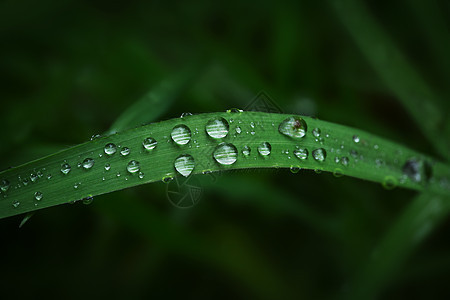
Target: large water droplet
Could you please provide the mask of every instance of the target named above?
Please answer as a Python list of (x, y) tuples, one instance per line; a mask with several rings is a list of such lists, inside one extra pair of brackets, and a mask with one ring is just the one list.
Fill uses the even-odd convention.
[(301, 138), (305, 136), (307, 130), (307, 126), (305, 121), (301, 118), (297, 116), (293, 116), (288, 118), (281, 122), (278, 129), (280, 133), (284, 135), (292, 138), (297, 139)]
[(402, 170), (404, 175), (405, 175), (413, 181), (416, 182), (421, 183), (419, 182), (427, 183), (430, 178), (432, 174), (432, 170), (430, 164), (426, 161), (414, 158), (407, 160), (403, 166)]
[(116, 145), (112, 143), (109, 143), (105, 145), (104, 150), (105, 154), (110, 155), (114, 155), (112, 154), (116, 153), (117, 149)]
[(0, 188), (2, 192), (6, 192), (9, 188), (10, 186), (10, 182), (6, 179), (2, 179), (0, 182)]
[(319, 162), (324, 162), (326, 158), (326, 150), (322, 148), (318, 148), (318, 149), (313, 150), (312, 154), (315, 160)]
[(174, 164), (176, 171), (185, 177), (189, 176), (192, 172), (195, 166), (195, 162), (193, 157), (191, 155), (185, 154), (181, 155), (175, 159)]
[(230, 165), (236, 162), (237, 158), (238, 152), (236, 148), (233, 144), (229, 143), (220, 143), (216, 148), (213, 153), (213, 156), (216, 161), (220, 164), (225, 165)]
[(127, 166), (127, 171), (132, 174), (140, 171), (140, 163), (138, 161), (134, 160), (133, 160), (129, 162)]
[(71, 171), (71, 167), (68, 163), (64, 163), (61, 165), (61, 169), (60, 169), (63, 174), (66, 175)]
[(152, 150), (157, 147), (157, 142), (154, 138), (150, 137), (148, 137), (144, 139), (143, 143), (143, 147), (147, 150)]
[(249, 146), (245, 145), (242, 150), (242, 155), (243, 153), (244, 157), (246, 157), (250, 156), (251, 152), (251, 148)]
[(266, 142), (263, 142), (258, 146), (258, 150), (259, 154), (265, 157), (269, 156), (271, 152), (271, 147), (270, 143)]
[(172, 139), (176, 144), (180, 145), (184, 145), (188, 143), (191, 139), (191, 132), (189, 128), (185, 125), (181, 125), (178, 125), (173, 128), (171, 134)]
[(219, 117), (209, 120), (206, 126), (206, 131), (210, 137), (218, 139), (224, 137), (228, 134), (229, 130), (229, 125), (227, 121), (223, 118)]
[(308, 158), (308, 150), (306, 148), (302, 148), (298, 146), (297, 146), (295, 150), (293, 152), (294, 154), (298, 159), (305, 160)]
[(43, 196), (42, 192), (37, 191), (36, 193), (35, 191), (34, 197), (36, 201), (40, 201), (43, 197)]
[(130, 154), (131, 151), (130, 150), (128, 147), (123, 147), (121, 151), (120, 150), (120, 154), (123, 156), (126, 156)]
[(83, 168), (87, 170), (88, 169), (92, 168), (95, 162), (94, 159), (90, 158), (87, 158), (83, 161), (82, 166)]

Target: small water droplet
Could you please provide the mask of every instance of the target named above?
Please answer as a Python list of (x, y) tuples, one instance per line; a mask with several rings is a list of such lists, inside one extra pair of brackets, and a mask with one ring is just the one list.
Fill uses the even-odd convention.
[(37, 191), (36, 193), (35, 191), (34, 197), (36, 201), (40, 201), (43, 197), (43, 196), (42, 192)]
[(114, 155), (112, 154), (116, 153), (117, 149), (116, 145), (112, 143), (109, 143), (104, 146), (104, 150), (105, 154), (110, 155)]
[(335, 157), (334, 162), (335, 160), (336, 165), (337, 164), (340, 162), (340, 158), (339, 157)]
[(219, 164), (224, 165), (230, 165), (235, 163), (237, 159), (238, 153), (237, 149), (236, 148), (233, 144), (229, 143), (220, 143), (215, 149), (213, 153), (214, 158)]
[(104, 168), (105, 168), (106, 171), (109, 171), (111, 169), (111, 165), (108, 163), (106, 163)]
[(127, 171), (132, 174), (133, 174), (140, 171), (140, 164), (139, 162), (135, 160), (131, 160), (128, 164), (127, 167)]
[(344, 166), (348, 166), (349, 162), (349, 158), (347, 157), (342, 157), (340, 161), (340, 163)]
[(64, 163), (61, 165), (61, 169), (60, 169), (63, 174), (66, 175), (71, 171), (71, 167), (68, 163)]
[(286, 119), (281, 122), (278, 129), (280, 133), (291, 138), (296, 139), (303, 138), (305, 135), (307, 130), (307, 126), (305, 121), (301, 118), (297, 116), (293, 116)]
[(185, 113), (182, 113), (180, 117), (183, 118), (190, 116), (192, 116), (192, 113), (188, 112), (183, 112)]
[(428, 182), (431, 177), (432, 173), (432, 169), (430, 164), (427, 162), (423, 160), (415, 158), (410, 158), (412, 159), (407, 160), (403, 166), (402, 170), (404, 175), (405, 175), (413, 181), (419, 183), (424, 183)]
[(81, 186), (81, 182), (76, 183), (74, 185), (74, 189), (77, 189)]
[(396, 178), (390, 175), (389, 175), (384, 178), (382, 185), (385, 189), (390, 190), (394, 189), (398, 184), (398, 182)]
[(291, 173), (295, 173), (294, 174), (299, 172), (301, 169), (300, 167), (296, 166), (291, 166), (290, 169)]
[(359, 143), (360, 141), (360, 137), (358, 135), (354, 135), (353, 138), (353, 142), (355, 143)]
[(184, 145), (188, 143), (191, 139), (191, 132), (189, 128), (185, 125), (181, 125), (178, 125), (173, 128), (171, 133), (171, 137), (174, 142), (179, 145)]
[(94, 199), (92, 196), (89, 196), (85, 198), (83, 200), (82, 198), (82, 202), (84, 205), (88, 205), (92, 204), (92, 203)]
[(233, 108), (229, 109), (225, 112), (230, 113), (242, 113), (243, 111), (243, 110), (236, 108)]
[(101, 137), (101, 135), (99, 134), (95, 134), (91, 136), (90, 140), (92, 141)]
[(318, 138), (319, 136), (320, 138), (321, 133), (321, 129), (319, 128), (314, 128), (312, 132), (314, 137)]
[(242, 155), (243, 153), (244, 157), (246, 157), (250, 156), (251, 152), (251, 148), (249, 146), (245, 145), (242, 150)]
[(36, 182), (38, 178), (38, 175), (36, 173), (32, 173), (30, 176), (31, 183), (32, 182)]
[(142, 179), (146, 176), (145, 175), (143, 172), (139, 172), (139, 175), (138, 175), (140, 179)]
[(20, 204), (21, 203), (17, 200), (15, 200), (15, 202), (14, 200), (12, 204), (14, 208), (17, 208)]
[(312, 154), (314, 159), (319, 162), (324, 162), (326, 158), (326, 150), (322, 148), (318, 148), (318, 149), (313, 150)]
[(126, 156), (130, 154), (130, 149), (127, 147), (123, 147), (121, 151), (120, 152), (121, 156)]
[(255, 128), (255, 123), (253, 122), (251, 122), (250, 125), (251, 128)]
[(341, 177), (345, 174), (343, 174), (343, 170), (339, 168), (335, 168), (333, 172), (333, 176), (337, 178)]
[(10, 182), (6, 179), (2, 179), (0, 182), (0, 190), (3, 192), (7, 192), (10, 186)]
[(271, 151), (271, 144), (267, 142), (262, 142), (258, 147), (258, 152), (261, 156), (266, 157), (270, 155)]
[(169, 175), (170, 176), (166, 176), (162, 178), (162, 182), (164, 183), (168, 183), (172, 181), (173, 179), (173, 177)]
[(192, 172), (195, 166), (195, 162), (193, 157), (192, 156), (187, 154), (183, 154), (176, 158), (174, 162), (174, 166), (177, 172), (181, 174), (181, 175), (185, 177), (189, 176)]
[(83, 168), (87, 170), (88, 169), (92, 168), (95, 162), (94, 159), (90, 158), (87, 158), (83, 161), (82, 166)]
[(52, 177), (52, 175), (50, 174), (49, 175), (48, 173), (47, 178), (49, 181)]
[(116, 175), (116, 177), (120, 177), (121, 175), (121, 173), (119, 171)]
[(229, 125), (227, 121), (223, 118), (221, 117), (217, 117), (219, 118), (215, 118), (208, 121), (206, 127), (206, 131), (210, 137), (217, 139), (222, 138), (223, 138), (228, 134), (229, 130)]
[(309, 154), (307, 149), (302, 147), (296, 146), (296, 148), (293, 152), (294, 154), (298, 159), (305, 160), (308, 158), (308, 154)]
[(150, 137), (148, 137), (144, 139), (143, 143), (143, 147), (147, 150), (152, 150), (157, 147), (157, 142), (154, 138)]

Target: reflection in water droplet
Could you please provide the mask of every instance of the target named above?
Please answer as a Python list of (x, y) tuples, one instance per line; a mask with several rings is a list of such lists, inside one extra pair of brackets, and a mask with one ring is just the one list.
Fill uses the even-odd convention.
[(123, 147), (121, 151), (120, 150), (120, 154), (123, 156), (126, 156), (130, 154), (131, 151), (130, 150), (128, 147)]
[(214, 158), (219, 164), (224, 165), (230, 165), (235, 163), (237, 159), (238, 153), (237, 149), (236, 148), (233, 144), (229, 143), (220, 143), (215, 149), (213, 153)]
[(83, 168), (87, 170), (88, 169), (92, 168), (95, 162), (94, 159), (90, 158), (86, 158), (83, 162), (82, 164)]
[(296, 146), (296, 148), (293, 152), (294, 154), (298, 159), (305, 160), (308, 158), (308, 154), (309, 154), (307, 149), (306, 148), (302, 148), (298, 146)]
[(324, 162), (326, 158), (326, 153), (325, 149), (321, 148), (320, 148), (313, 150), (312, 154), (314, 159), (319, 162)]
[(178, 125), (173, 128), (171, 133), (171, 137), (174, 142), (179, 145), (184, 145), (188, 143), (191, 139), (191, 132), (189, 128), (185, 125)]
[(104, 150), (105, 154), (110, 155), (114, 155), (112, 154), (116, 153), (117, 149), (116, 145), (112, 143), (109, 143), (105, 145)]
[(157, 147), (157, 142), (154, 138), (150, 137), (148, 137), (144, 139), (143, 143), (143, 147), (147, 150), (152, 150)]
[(214, 138), (216, 139), (225, 137), (228, 134), (229, 130), (229, 124), (224, 118), (220, 117), (209, 120), (206, 126), (206, 131), (210, 137)]
[(176, 158), (174, 162), (174, 166), (177, 172), (181, 174), (181, 175), (185, 177), (189, 176), (192, 172), (195, 166), (195, 162), (193, 157), (192, 156), (187, 154), (183, 154)]
[(258, 147), (258, 152), (261, 156), (266, 157), (270, 155), (271, 151), (271, 147), (270, 143), (266, 142), (262, 142)]
[(137, 172), (140, 171), (140, 163), (138, 161), (134, 160), (133, 160), (129, 162), (127, 166), (127, 171), (132, 174)]
[(284, 135), (292, 138), (297, 139), (301, 138), (305, 136), (307, 130), (307, 126), (305, 121), (301, 118), (297, 116), (293, 116), (286, 119), (281, 122), (278, 129), (280, 133)]
[(71, 166), (67, 163), (63, 163), (61, 166), (61, 172), (65, 175), (67, 175), (71, 170)]
[(37, 191), (36, 193), (35, 191), (34, 197), (36, 201), (40, 201), (43, 197), (43, 196), (42, 192)]

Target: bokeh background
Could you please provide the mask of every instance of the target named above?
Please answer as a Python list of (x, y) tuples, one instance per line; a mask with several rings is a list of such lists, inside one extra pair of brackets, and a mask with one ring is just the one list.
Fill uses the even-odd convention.
[[(164, 110), (156, 116), (150, 111), (148, 122), (178, 117), (184, 112), (199, 113), (246, 107), (263, 89), (283, 112), (315, 116), (325, 120), (364, 129), (441, 159), (420, 129), (420, 122), (412, 118), (392, 88), (396, 81), (387, 82), (345, 25), (345, 18), (352, 16), (381, 27), (384, 38), (393, 43), (439, 99), (440, 110), (448, 112), (450, 61), (450, 4), (447, 0), (349, 1), (344, 14), (337, 8), (340, 1), (187, 1), (182, 3), (157, 1), (1, 0), (0, 5), (0, 140), (1, 169), (20, 164), (88, 140), (92, 135), (105, 132), (124, 110), (148, 92), (182, 74), (189, 75), (191, 81), (177, 91)], [(420, 243), (386, 242), (386, 238), (416, 196), (415, 192), (400, 189), (386, 190), (379, 184), (305, 171), (295, 174), (283, 169), (239, 171), (197, 178), (203, 192), (199, 203), (190, 209), (175, 208), (166, 197), (167, 184), (160, 182), (96, 197), (91, 205), (64, 205), (39, 211), (19, 230), (23, 215), (0, 220), (0, 298), (88, 299), (95, 298), (182, 298), (289, 299), (448, 298), (450, 267), (450, 220), (445, 215), (439, 222), (422, 224), (417, 233)], [(387, 247), (382, 256), (377, 256), (379, 245)]]

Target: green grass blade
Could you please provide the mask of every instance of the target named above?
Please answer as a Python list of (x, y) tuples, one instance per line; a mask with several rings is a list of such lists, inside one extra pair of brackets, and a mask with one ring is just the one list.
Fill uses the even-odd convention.
[[(181, 155), (191, 155), (195, 162), (192, 174), (236, 169), (257, 168), (301, 168), (327, 171), (381, 183), (388, 187), (399, 186), (416, 190), (427, 190), (442, 194), (450, 194), (448, 179), (450, 172), (447, 165), (402, 146), (359, 130), (307, 117), (302, 117), (307, 125), (306, 136), (295, 139), (279, 133), (279, 125), (286, 120), (293, 120), (291, 115), (250, 112), (233, 113), (232, 112), (202, 114), (174, 119), (143, 126), (94, 140), (68, 149), (47, 157), (1, 172), (0, 179), (9, 181), (9, 187), (0, 201), (0, 217), (5, 217), (82, 199), (134, 186), (177, 176), (174, 166), (175, 159)], [(222, 165), (213, 160), (213, 153), (221, 142), (232, 143), (237, 149), (236, 162), (231, 165)], [(226, 137), (217, 140), (208, 136), (205, 130), (206, 122), (223, 117), (229, 125), (230, 131)], [(176, 145), (171, 138), (172, 129), (180, 124), (190, 127), (192, 138), (188, 144)], [(264, 157), (258, 153), (258, 147), (264, 142), (271, 143), (271, 154)], [(143, 149), (143, 139), (153, 137), (158, 143), (154, 150)], [(127, 164), (134, 160), (139, 162), (141, 174), (127, 172)], [(299, 159), (294, 153), (296, 147), (305, 148), (309, 152), (308, 159)], [(109, 143), (117, 145), (117, 153), (109, 156), (104, 153), (104, 146)], [(95, 160), (92, 168), (85, 169), (81, 164), (87, 159)], [(60, 171), (63, 163), (71, 165), (71, 171), (65, 175)], [(251, 153), (247, 158), (241, 153), (244, 146), (251, 147)], [(285, 128), (295, 130), (300, 123), (296, 121)], [(130, 148), (130, 154), (123, 156), (119, 152), (125, 148)], [(34, 193), (42, 193), (42, 199), (36, 201)], [(323, 155), (319, 155), (318, 149), (323, 149)], [(106, 164), (110, 165), (110, 170), (105, 169)]]
[(334, 0), (332, 2), (336, 9), (338, 16), (345, 25), (359, 47), (373, 67), (389, 88), (393, 91), (405, 108), (414, 119), (422, 131), (428, 138), (433, 145), (446, 159), (450, 159), (450, 140), (442, 138), (441, 129), (445, 127), (448, 121), (446, 116), (440, 105), (441, 100), (438, 95), (434, 93), (422, 77), (390, 38), (376, 22), (362, 2), (355, 0)]

